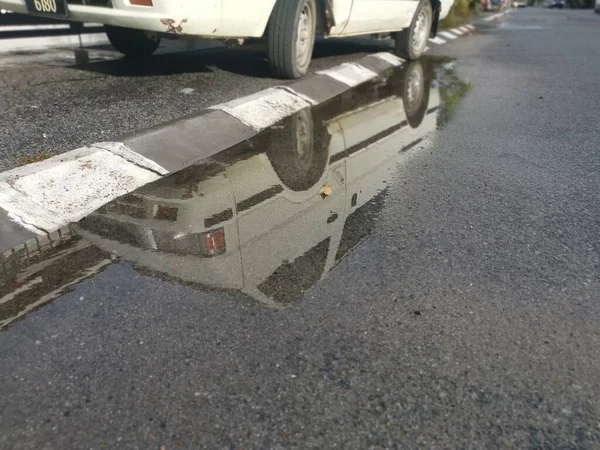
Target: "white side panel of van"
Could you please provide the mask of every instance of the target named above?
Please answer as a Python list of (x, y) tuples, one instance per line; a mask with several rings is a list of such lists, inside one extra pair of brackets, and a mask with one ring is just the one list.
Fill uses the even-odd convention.
[(330, 36), (340, 35), (344, 30), (348, 24), (352, 8), (353, 0), (333, 0), (333, 13), (334, 17), (335, 25), (330, 31)]
[(276, 0), (254, 0), (250, 1), (228, 0), (222, 0), (221, 23), (220, 28), (216, 35), (223, 36), (250, 37), (261, 37), (265, 30)]
[(347, 27), (343, 30), (344, 35), (367, 33), (373, 33), (397, 30), (407, 27), (410, 23), (418, 2), (414, 0), (354, 0), (350, 20)]

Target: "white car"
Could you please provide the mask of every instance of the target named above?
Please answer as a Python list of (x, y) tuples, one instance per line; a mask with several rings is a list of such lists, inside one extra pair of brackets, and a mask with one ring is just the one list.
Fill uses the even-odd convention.
[(409, 60), (418, 59), (424, 51), (430, 35), (435, 35), (438, 21), (448, 14), (454, 0), (0, 0), (0, 7), (14, 12), (69, 20), (105, 24), (109, 40), (117, 50), (128, 56), (150, 55), (157, 48), (163, 34), (185, 35), (227, 40), (242, 40), (248, 38), (265, 38), (270, 65), (275, 75), (284, 78), (299, 78), (307, 72), (311, 59), (315, 36), (337, 37), (372, 34), (393, 33), (397, 55)]

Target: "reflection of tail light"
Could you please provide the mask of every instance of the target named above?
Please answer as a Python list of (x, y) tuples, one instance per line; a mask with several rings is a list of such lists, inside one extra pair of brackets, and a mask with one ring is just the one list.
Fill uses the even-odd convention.
[(182, 255), (188, 255), (200, 257), (211, 257), (220, 255), (226, 252), (225, 230), (220, 228), (207, 232), (187, 234), (183, 233), (176, 233), (169, 231), (153, 230), (157, 250), (160, 251)]
[(206, 233), (205, 238), (206, 240), (207, 256), (212, 256), (219, 255), (225, 253), (226, 249), (225, 236), (224, 230), (225, 229), (222, 228)]
[(178, 214), (178, 208), (169, 206), (155, 205), (155, 211), (154, 218), (159, 220), (176, 221)]

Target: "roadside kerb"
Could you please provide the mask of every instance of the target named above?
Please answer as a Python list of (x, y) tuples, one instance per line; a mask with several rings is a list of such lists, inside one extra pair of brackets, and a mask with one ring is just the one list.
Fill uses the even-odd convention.
[(504, 11), (497, 13), (487, 17), (483, 18), (483, 21), (488, 22), (495, 20), (497, 20), (504, 16), (504, 15), (508, 13), (508, 11)]
[(350, 89), (402, 64), (403, 60), (390, 53), (378, 53), (322, 71), (286, 85), (270, 88), (255, 94), (211, 107), (204, 111), (118, 138), (113, 142), (101, 142), (58, 155), (44, 161), (17, 168), (0, 174), (0, 211), (25, 230), (38, 234), (49, 234), (88, 215), (112, 200), (170, 173), (176, 172), (250, 138), (267, 128), (305, 108), (322, 103)]

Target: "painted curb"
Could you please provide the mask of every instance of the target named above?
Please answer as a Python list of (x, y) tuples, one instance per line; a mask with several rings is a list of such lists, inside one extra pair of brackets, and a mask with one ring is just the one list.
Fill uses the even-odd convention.
[(510, 11), (504, 11), (500, 12), (484, 18), (482, 20), (485, 22), (489, 22), (500, 19), (501, 18), (509, 12)]
[[(393, 54), (385, 52), (367, 56), (355, 62), (347, 63), (322, 71), (286, 85), (271, 88), (225, 103), (213, 106), (204, 111), (118, 138), (113, 142), (101, 142), (58, 155), (47, 160), (11, 170), (0, 175), (0, 210), (22, 229), (40, 235), (48, 235), (71, 223), (79, 220), (116, 198), (169, 174), (180, 170), (248, 139), (271, 126), (301, 110), (327, 101), (354, 87), (377, 77), (382, 73), (401, 65), (404, 61)], [(441, 33), (456, 38), (474, 31), (475, 27), (469, 25)], [(444, 39), (433, 38), (429, 41), (440, 46), (446, 43)]]

